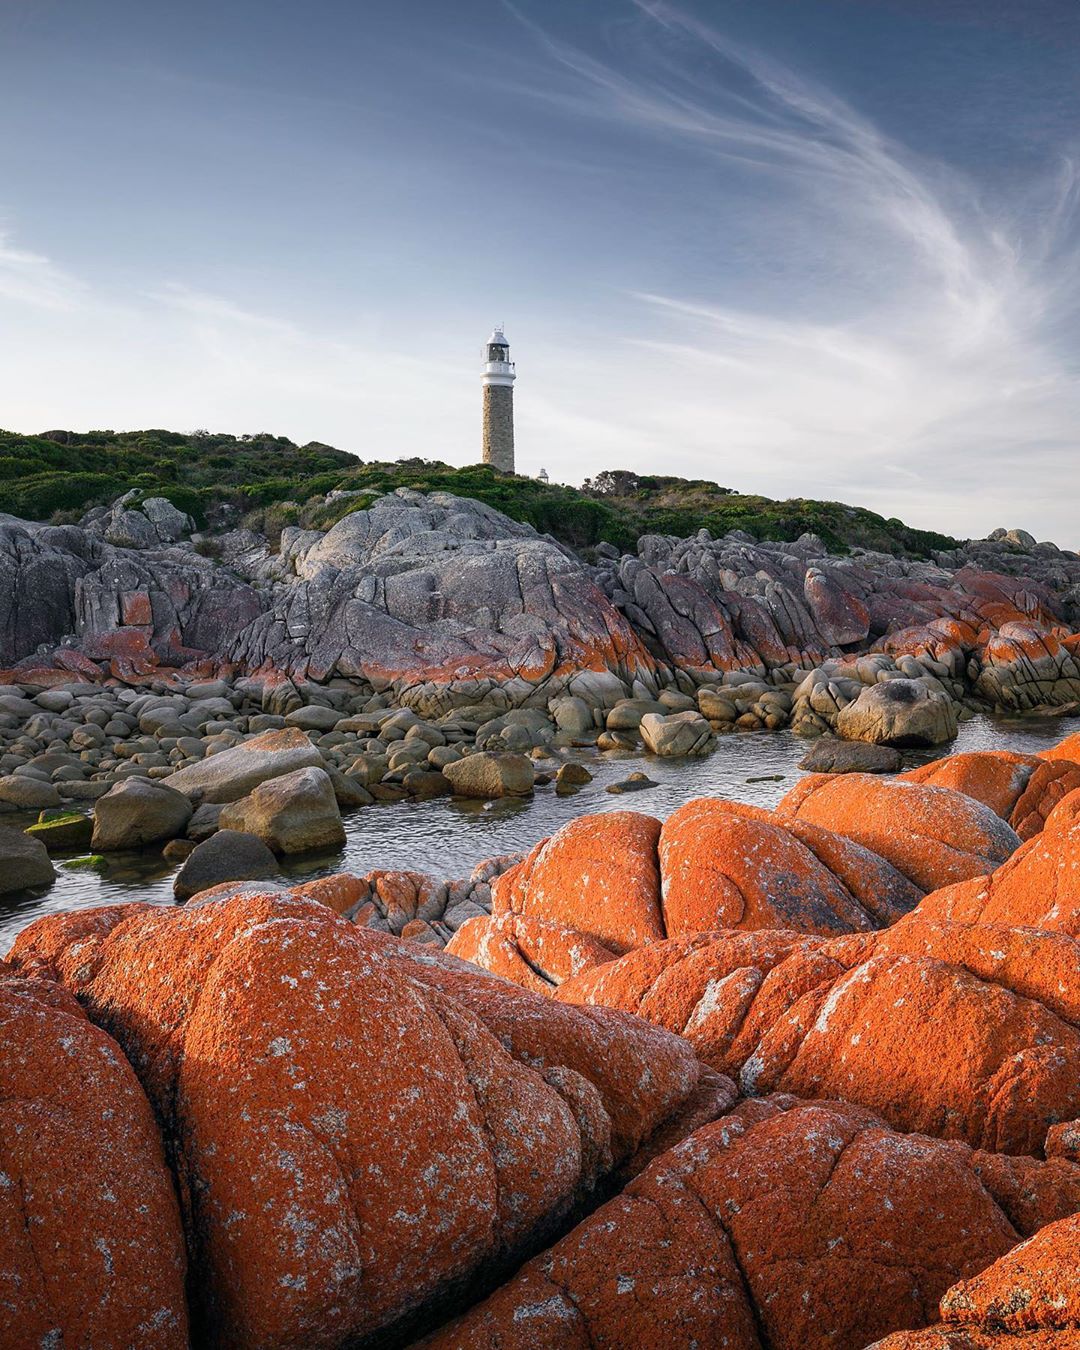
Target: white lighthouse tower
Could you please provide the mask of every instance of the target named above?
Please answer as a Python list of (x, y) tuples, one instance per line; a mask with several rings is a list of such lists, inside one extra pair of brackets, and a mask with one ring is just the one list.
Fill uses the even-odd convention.
[(485, 361), (482, 378), (483, 399), (482, 424), (482, 460), (500, 472), (513, 474), (515, 470), (514, 453), (513, 388), (516, 376), (514, 363), (509, 359), (509, 345), (500, 324), (493, 331), (484, 349)]

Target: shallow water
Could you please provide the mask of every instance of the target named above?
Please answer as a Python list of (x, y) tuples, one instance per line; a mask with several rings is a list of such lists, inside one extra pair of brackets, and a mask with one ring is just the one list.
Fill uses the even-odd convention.
[[(414, 870), (449, 878), (466, 876), (477, 862), (494, 855), (525, 850), (569, 820), (583, 813), (630, 809), (664, 818), (690, 798), (704, 795), (725, 797), (772, 808), (803, 774), (797, 767), (809, 744), (786, 731), (733, 734), (722, 738), (714, 755), (698, 760), (657, 759), (646, 756), (574, 752), (596, 777), (571, 796), (556, 797), (553, 786), (538, 789), (533, 799), (475, 803), (442, 799), (382, 804), (356, 810), (345, 817), (347, 840), (344, 849), (327, 855), (309, 855), (283, 863), (286, 874), (300, 881), (342, 870), (363, 873), (379, 867)], [(176, 868), (153, 849), (137, 854), (115, 856), (106, 874), (67, 871), (58, 860), (58, 881), (45, 893), (0, 899), (0, 952), (6, 951), (19, 929), (44, 913), (138, 899), (172, 905), (172, 876)], [(956, 741), (938, 751), (909, 755), (911, 765), (960, 751), (998, 749), (1037, 752), (1059, 741), (1075, 727), (1075, 718), (1001, 719), (978, 717), (962, 725)], [(657, 787), (622, 795), (608, 794), (604, 787), (640, 770), (656, 781)], [(19, 823), (15, 817), (6, 816), (3, 823)]]

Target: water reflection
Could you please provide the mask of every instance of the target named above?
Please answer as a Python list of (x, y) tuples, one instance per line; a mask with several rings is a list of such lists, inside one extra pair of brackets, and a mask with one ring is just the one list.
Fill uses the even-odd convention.
[[(688, 799), (704, 795), (727, 797), (768, 807), (774, 806), (802, 775), (797, 766), (808, 744), (784, 730), (733, 735), (723, 738), (716, 752), (704, 760), (662, 760), (630, 754), (606, 755), (585, 751), (579, 756), (596, 777), (573, 795), (556, 796), (553, 787), (540, 788), (533, 799), (481, 803), (450, 800), (410, 801), (363, 808), (345, 817), (347, 841), (343, 851), (282, 861), (285, 874), (301, 881), (344, 869), (360, 873), (379, 867), (418, 870), (444, 877), (464, 877), (482, 858), (526, 849), (580, 813), (632, 809), (664, 818)], [(106, 872), (68, 871), (59, 865), (59, 879), (46, 894), (0, 901), (0, 951), (6, 950), (17, 931), (42, 913), (136, 899), (171, 905), (173, 866), (156, 849), (110, 857)], [(1009, 749), (1033, 753), (1053, 745), (1075, 726), (1074, 718), (998, 719), (979, 717), (962, 725), (957, 741), (935, 753), (908, 756), (912, 764), (963, 750)], [(612, 795), (604, 789), (635, 771), (645, 771), (657, 786), (625, 795)], [(16, 823), (15, 817), (3, 817), (3, 824)]]

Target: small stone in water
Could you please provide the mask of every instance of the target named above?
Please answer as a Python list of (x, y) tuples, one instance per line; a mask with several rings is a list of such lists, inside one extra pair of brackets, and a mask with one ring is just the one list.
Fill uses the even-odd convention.
[(609, 793), (620, 794), (658, 786), (658, 783), (652, 780), (643, 772), (634, 772), (626, 779), (607, 786), (605, 790)]
[(92, 871), (102, 873), (108, 871), (108, 860), (100, 854), (95, 854), (70, 859), (60, 864), (65, 870), (74, 871)]

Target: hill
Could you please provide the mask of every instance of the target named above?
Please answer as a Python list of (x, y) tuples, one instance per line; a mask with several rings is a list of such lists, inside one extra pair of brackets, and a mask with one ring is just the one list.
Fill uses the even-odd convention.
[[(456, 468), (440, 462), (416, 459), (367, 463), (346, 452), (315, 442), (302, 446), (267, 433), (245, 436), (148, 430), (127, 433), (51, 431), (35, 437), (0, 431), (0, 510), (27, 519), (75, 520), (89, 507), (134, 488), (148, 495), (164, 495), (204, 526), (241, 513), (247, 524), (275, 536), (287, 523), (322, 528), (400, 485), (427, 491), (441, 490), (476, 498), (581, 550), (605, 541), (627, 550), (646, 532), (687, 536), (704, 527), (716, 536), (738, 528), (757, 538), (790, 541), (809, 530), (838, 552), (860, 547), (919, 557), (957, 545), (948, 535), (915, 529), (862, 508), (811, 499), (776, 500), (739, 493), (710, 481), (609, 471), (575, 489), (517, 476), (500, 476), (483, 464)], [(334, 489), (350, 494), (325, 503), (324, 497)]]

